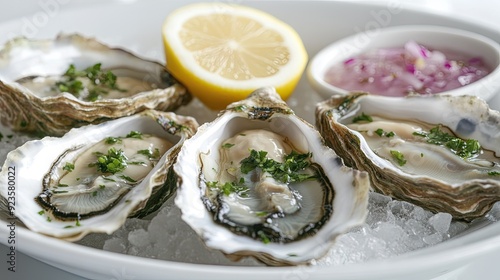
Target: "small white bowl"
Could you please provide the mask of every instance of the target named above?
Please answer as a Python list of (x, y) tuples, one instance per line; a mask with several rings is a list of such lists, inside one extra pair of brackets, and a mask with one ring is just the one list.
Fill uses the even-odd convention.
[(403, 47), (406, 42), (412, 40), (431, 49), (453, 51), (474, 57), (481, 57), (486, 65), (493, 71), (478, 81), (459, 88), (439, 93), (453, 95), (475, 95), (487, 101), (500, 91), (500, 45), (491, 39), (475, 33), (457, 29), (438, 26), (414, 25), (407, 25), (366, 31), (344, 38), (329, 45), (316, 54), (309, 63), (307, 70), (307, 77), (314, 90), (327, 98), (335, 94), (345, 95), (350, 91), (331, 85), (325, 81), (324, 76), (331, 66), (342, 63), (347, 59), (372, 49)]

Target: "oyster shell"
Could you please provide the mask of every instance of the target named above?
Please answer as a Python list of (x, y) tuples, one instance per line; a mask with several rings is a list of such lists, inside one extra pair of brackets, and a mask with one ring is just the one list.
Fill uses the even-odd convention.
[[(142, 59), (122, 49), (111, 48), (91, 38), (86, 38), (76, 34), (59, 36), (53, 40), (32, 40), (24, 38), (17, 38), (8, 42), (0, 52), (0, 118), (3, 124), (18, 131), (39, 132), (49, 135), (60, 136), (72, 128), (90, 124), (94, 124), (129, 115), (148, 109), (154, 109), (162, 111), (171, 111), (188, 102), (191, 98), (186, 89), (170, 77), (161, 64)], [(52, 86), (69, 68), (72, 63), (78, 71), (98, 63), (102, 63), (103, 69), (110, 70), (118, 76), (117, 85), (122, 80), (127, 83), (120, 87), (124, 94), (109, 98), (105, 97), (94, 101), (88, 101), (75, 97), (72, 93), (65, 92), (54, 95), (50, 87), (40, 86), (52, 82)]]
[(30, 141), (9, 153), (0, 173), (0, 194), (5, 199), (9, 198), (8, 175), (14, 172), (16, 176), (16, 206), (13, 214), (23, 222), (29, 229), (51, 236), (73, 241), (77, 240), (91, 232), (105, 232), (109, 234), (120, 227), (128, 216), (144, 216), (154, 211), (169, 197), (175, 192), (176, 180), (171, 167), (183, 142), (197, 130), (197, 123), (193, 118), (175, 115), (174, 113), (147, 110), (132, 116), (125, 117), (96, 125), (91, 125), (71, 130), (61, 138), (51, 137)]
[(369, 186), (367, 174), (346, 167), (333, 151), (324, 145), (323, 140), (315, 128), (294, 114), (273, 88), (262, 88), (255, 91), (245, 100), (231, 104), (213, 121), (200, 127), (195, 135), (184, 143), (173, 169), (179, 177), (179, 186), (175, 200), (182, 213), (182, 219), (196, 231), (208, 247), (217, 249), (236, 259), (245, 256), (252, 256), (269, 265), (291, 265), (309, 262), (324, 255), (336, 237), (352, 227), (363, 223), (367, 212), (367, 203)]
[(316, 116), (317, 126), (328, 144), (343, 158), (348, 166), (367, 171), (370, 175), (372, 187), (377, 191), (395, 198), (413, 203), (435, 212), (446, 212), (458, 219), (470, 220), (485, 214), (500, 197), (500, 112), (489, 109), (487, 104), (481, 99), (471, 96), (411, 96), (404, 98), (396, 98), (370, 95), (363, 93), (355, 93), (350, 95), (334, 97), (317, 105)]

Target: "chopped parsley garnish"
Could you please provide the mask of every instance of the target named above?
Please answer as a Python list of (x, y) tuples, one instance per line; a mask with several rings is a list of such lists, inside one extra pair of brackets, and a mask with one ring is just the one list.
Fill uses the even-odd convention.
[(61, 92), (67, 92), (72, 94), (77, 97), (81, 96), (80, 95), (80, 92), (84, 90), (84, 87), (82, 82), (78, 80), (68, 80), (70, 81), (62, 82), (56, 82), (57, 89)]
[(382, 129), (383, 128), (379, 128), (373, 132), (375, 132), (375, 133), (381, 137), (383, 136), (388, 137), (394, 137), (395, 135), (395, 133), (393, 131), (387, 132)]
[(105, 71), (101, 69), (101, 62), (89, 67), (82, 71), (77, 70), (75, 66), (71, 64), (63, 76), (63, 80), (56, 82), (56, 89), (60, 92), (67, 92), (72, 94), (78, 98), (85, 89), (83, 82), (79, 79), (85, 78), (89, 79), (93, 86), (92, 88), (88, 88), (88, 96), (86, 97), (87, 101), (97, 101), (101, 95), (106, 94), (111, 90), (126, 91), (119, 88), (116, 83), (117, 77), (110, 71)]
[(500, 172), (498, 171), (489, 171), (488, 174), (490, 176), (500, 176)]
[(270, 243), (270, 240), (268, 236), (262, 231), (258, 231), (257, 233), (259, 237), (264, 244), (266, 244)]
[(481, 147), (480, 143), (476, 140), (472, 139), (462, 139), (454, 136), (446, 132), (441, 130), (441, 125), (438, 125), (430, 130), (429, 132), (421, 131), (412, 133), (416, 136), (424, 137), (428, 143), (445, 147), (463, 159), (467, 159), (473, 157), (481, 152)]
[(133, 183), (137, 182), (137, 181), (128, 176), (124, 175), (123, 175), (119, 176), (119, 177), (129, 182)]
[(246, 109), (248, 107), (245, 105), (240, 105), (233, 108), (233, 110), (237, 112), (240, 112)]
[(300, 154), (295, 151), (293, 151), (289, 154), (285, 156), (283, 164), (267, 157), (267, 151), (257, 151), (252, 149), (249, 156), (241, 161), (241, 172), (246, 174), (257, 168), (261, 168), (263, 171), (271, 174), (273, 178), (284, 183), (299, 182), (313, 178), (315, 176), (308, 174), (298, 173), (298, 172), (307, 168), (310, 164), (309, 158), (311, 157), (311, 153)]
[(268, 215), (269, 213), (265, 211), (259, 211), (255, 213), (256, 215), (256, 216), (260, 217), (264, 217)]
[(116, 149), (113, 147), (108, 150), (107, 154), (95, 153), (97, 157), (97, 161), (88, 165), (90, 167), (96, 166), (98, 171), (105, 173), (110, 173), (114, 174), (121, 171), (125, 169), (127, 165), (127, 158), (124, 153), (121, 149)]
[(53, 190), (52, 192), (53, 194), (57, 194), (68, 193), (68, 191), (64, 191), (63, 189), (63, 191)]
[(93, 197), (97, 196), (97, 191), (93, 191), (92, 194)]
[(42, 210), (36, 213), (40, 214), (38, 215), (43, 215), (45, 212), (46, 211)]
[(400, 152), (396, 150), (391, 150), (390, 153), (395, 160), (397, 161), (398, 165), (403, 166), (405, 165), (407, 161), (404, 157), (404, 155)]
[(143, 134), (141, 132), (135, 131), (131, 131), (130, 133), (126, 135), (126, 138), (131, 138), (142, 139)]
[(166, 127), (171, 133), (175, 134), (175, 131), (179, 130), (180, 131), (185, 130), (187, 127), (184, 125), (179, 124), (172, 120), (168, 121), (168, 126)]
[(66, 184), (59, 183), (57, 186), (58, 187), (67, 187), (70, 185)]
[(373, 120), (371, 116), (367, 115), (363, 112), (362, 111), (361, 115), (359, 115), (355, 117), (354, 117), (352, 122), (354, 123), (361, 122), (372, 122)]
[(232, 147), (236, 144), (226, 143), (224, 143), (222, 146), (222, 148), (226, 148), (227, 149)]
[(75, 167), (74, 164), (67, 162), (63, 168), (63, 170), (70, 172), (72, 172), (73, 171)]
[(146, 163), (142, 161), (130, 161), (126, 163), (129, 165), (141, 165), (146, 166)]
[(110, 145), (113, 144), (120, 143), (122, 140), (118, 137), (108, 137), (107, 139), (106, 137), (105, 143)]
[(138, 150), (137, 153), (140, 154), (147, 156), (150, 159), (159, 159), (160, 157), (160, 152), (158, 148), (155, 148), (154, 152), (150, 149)]
[(218, 182), (207, 182), (207, 186), (211, 189), (213, 189), (220, 190), (224, 195), (228, 196), (232, 193), (235, 193), (243, 197), (247, 196), (248, 188), (245, 184), (245, 182), (243, 178), (239, 178), (241, 179), (237, 182), (227, 182), (223, 184), (222, 184)]

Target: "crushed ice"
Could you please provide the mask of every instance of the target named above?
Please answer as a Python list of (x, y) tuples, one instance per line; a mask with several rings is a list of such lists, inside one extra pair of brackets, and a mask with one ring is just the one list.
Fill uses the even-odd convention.
[[(476, 220), (469, 224), (457, 221), (452, 221), (451, 215), (447, 213), (438, 213), (434, 214), (410, 203), (394, 200), (389, 197), (376, 193), (370, 193), (369, 212), (366, 222), (363, 226), (354, 229), (338, 238), (336, 242), (326, 256), (314, 262), (314, 264), (332, 266), (350, 263), (357, 263), (392, 257), (408, 252), (443, 242), (458, 235), (466, 233), (467, 229), (499, 221), (500, 217), (500, 203), (495, 204), (493, 208), (484, 218)], [(204, 264), (231, 265), (262, 265), (249, 257), (238, 262), (233, 262), (226, 258), (221, 252), (208, 249), (189, 226), (182, 221), (180, 212), (170, 199), (151, 219), (129, 219), (121, 228), (111, 235), (101, 234), (91, 234), (77, 243), (114, 252), (143, 257), (173, 261)], [(0, 140), (0, 163), (4, 162), (8, 152), (16, 148), (33, 137), (13, 133), (0, 125), (0, 132), (4, 136)]]
[[(363, 226), (354, 229), (338, 238), (336, 242), (326, 256), (314, 262), (315, 265), (333, 266), (351, 263), (360, 263), (378, 259), (389, 258), (415, 250), (437, 244), (463, 232), (469, 227), (467, 223), (452, 220), (451, 215), (447, 213), (438, 213), (434, 214), (410, 203), (394, 200), (386, 196), (376, 193), (370, 193), (369, 212), (366, 222)], [(123, 227), (110, 236), (103, 234), (93, 234), (83, 239), (80, 243), (93, 246), (101, 244), (104, 250), (144, 257), (183, 262), (206, 264), (231, 265), (261, 265), (252, 259), (248, 258), (238, 262), (233, 262), (229, 260), (220, 252), (206, 248), (195, 232), (182, 221), (180, 212), (170, 199), (156, 215), (151, 220), (129, 219)], [(500, 217), (492, 212), (500, 212), (500, 207), (496, 206), (488, 216)]]

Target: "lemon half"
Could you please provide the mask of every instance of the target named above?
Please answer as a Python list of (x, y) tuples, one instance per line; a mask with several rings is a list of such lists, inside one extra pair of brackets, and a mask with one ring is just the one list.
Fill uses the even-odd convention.
[(166, 59), (166, 66), (173, 76), (208, 107), (217, 110), (225, 108), (229, 103), (246, 98), (251, 92), (260, 87), (267, 86), (273, 86), (285, 101), (291, 95), (299, 80), (307, 63), (308, 56), (301, 39), (295, 30), (291, 26), (264, 12), (253, 8), (237, 5), (218, 3), (199, 3), (181, 7), (168, 15), (162, 27), (162, 34), (164, 43)]

